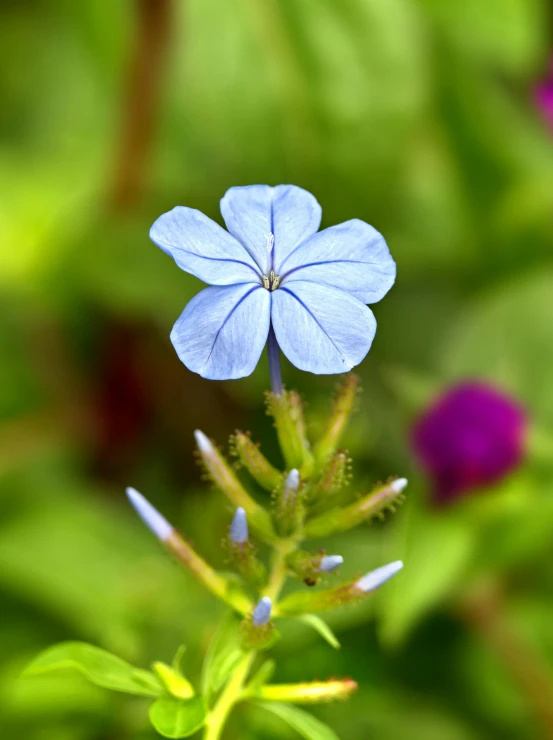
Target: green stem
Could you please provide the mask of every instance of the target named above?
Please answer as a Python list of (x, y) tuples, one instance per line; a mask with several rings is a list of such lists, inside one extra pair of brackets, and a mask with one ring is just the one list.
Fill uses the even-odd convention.
[(277, 544), (274, 548), (272, 568), (270, 577), (264, 594), (272, 599), (273, 604), (277, 599), (281, 591), (286, 579), (286, 574), (287, 570), (286, 561), (287, 556), (296, 548), (296, 542), (285, 540)]
[(208, 718), (204, 734), (204, 740), (219, 740), (226, 721), (234, 705), (242, 699), (242, 690), (256, 653), (252, 651), (244, 656), (221, 695), (217, 703)]

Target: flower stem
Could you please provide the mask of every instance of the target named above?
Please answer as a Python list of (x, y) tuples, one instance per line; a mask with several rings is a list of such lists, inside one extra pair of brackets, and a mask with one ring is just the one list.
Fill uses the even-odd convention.
[(279, 348), (272, 324), (271, 324), (268, 337), (268, 353), (271, 387), (273, 395), (278, 396), (283, 396), (283, 389), (280, 360), (280, 352)]
[(205, 729), (204, 736), (204, 740), (219, 740), (226, 721), (234, 705), (241, 700), (244, 684), (252, 664), (255, 657), (255, 651), (247, 653), (237, 667), (232, 677), (225, 688), (208, 719)]

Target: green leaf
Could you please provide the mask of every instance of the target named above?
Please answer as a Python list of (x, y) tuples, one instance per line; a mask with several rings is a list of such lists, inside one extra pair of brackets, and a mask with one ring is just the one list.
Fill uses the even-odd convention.
[(154, 702), (150, 708), (149, 714), (152, 725), (162, 736), (170, 738), (178, 738), (187, 737), (198, 731), (205, 723), (207, 715), (207, 707), (204, 699), (200, 697), (183, 700), (167, 697), (163, 697)]
[(299, 617), (300, 621), (316, 630), (329, 645), (336, 649), (340, 649), (341, 646), (338, 640), (326, 622), (318, 616), (310, 614), (306, 614)]
[(78, 642), (66, 642), (51, 647), (42, 653), (24, 670), (24, 677), (34, 676), (53, 671), (68, 669), (74, 669), (80, 672), (91, 682), (104, 688), (139, 695), (156, 697), (162, 694), (163, 688), (155, 675), (148, 671), (135, 668), (120, 658), (92, 645)]
[(240, 621), (233, 613), (229, 613), (216, 631), (207, 651), (202, 669), (201, 686), (203, 694), (208, 697), (218, 691), (223, 685), (243, 656), (243, 652), (240, 645)]
[(260, 706), (278, 716), (307, 740), (340, 740), (333, 730), (312, 715), (296, 707), (287, 704), (273, 703), (259, 703)]
[(275, 660), (269, 659), (263, 663), (248, 684), (246, 690), (247, 693), (255, 693), (265, 684), (269, 681), (274, 673), (276, 665)]

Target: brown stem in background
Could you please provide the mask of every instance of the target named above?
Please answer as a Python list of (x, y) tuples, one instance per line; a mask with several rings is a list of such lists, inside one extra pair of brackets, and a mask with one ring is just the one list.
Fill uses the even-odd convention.
[(123, 209), (133, 204), (139, 199), (143, 186), (145, 175), (145, 168), (152, 143), (159, 102), (164, 58), (170, 31), (172, 12), (172, 0), (135, 0), (136, 14), (136, 29), (129, 66), (127, 85), (123, 107), (119, 148), (115, 155), (113, 182), (110, 190), (109, 205), (116, 210)]
[(518, 685), (537, 723), (541, 726), (544, 739), (553, 740), (553, 679), (548, 666), (530, 643), (517, 630), (507, 617), (497, 585), (488, 583), (465, 595), (458, 604), (460, 613), (469, 628), (478, 634), (487, 645), (500, 659)]

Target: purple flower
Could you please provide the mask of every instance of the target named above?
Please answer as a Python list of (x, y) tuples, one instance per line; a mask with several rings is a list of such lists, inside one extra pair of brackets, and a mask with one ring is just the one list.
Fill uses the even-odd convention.
[(548, 124), (553, 130), (553, 58), (550, 64), (550, 74), (546, 79), (537, 85), (534, 91), (534, 96), (535, 104)]
[(411, 440), (414, 451), (420, 463), (432, 479), (435, 500), (441, 502), (450, 500), (472, 489), (499, 481), (520, 464), (525, 454), (525, 435), (527, 424), (525, 412), (517, 402), (494, 388), (478, 382), (465, 382), (450, 389), (423, 413), (413, 427)]

